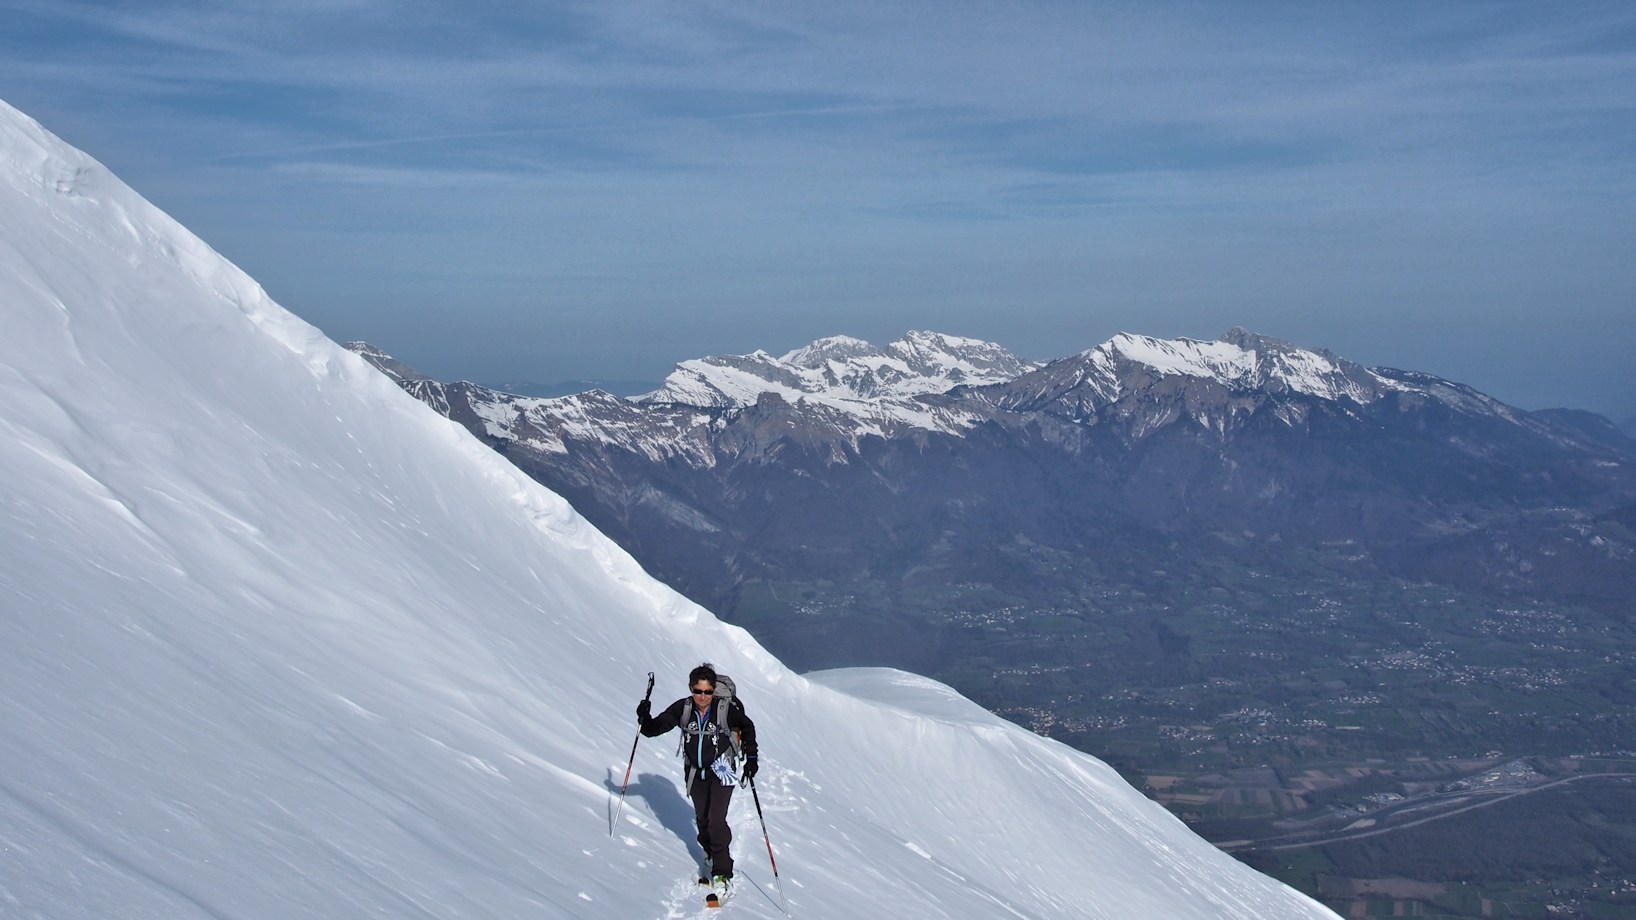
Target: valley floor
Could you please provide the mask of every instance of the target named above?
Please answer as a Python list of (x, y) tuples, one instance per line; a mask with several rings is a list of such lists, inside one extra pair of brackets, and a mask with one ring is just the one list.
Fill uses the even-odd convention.
[(1289, 774), (1272, 768), (1190, 776), (1158, 775), (1147, 778), (1147, 793), (1173, 809), (1214, 808), (1221, 816), (1204, 820), (1191, 810), (1194, 828), (1242, 860), (1315, 896), (1344, 916), (1636, 918), (1636, 751), (1617, 756), (1430, 761), (1336, 765)]

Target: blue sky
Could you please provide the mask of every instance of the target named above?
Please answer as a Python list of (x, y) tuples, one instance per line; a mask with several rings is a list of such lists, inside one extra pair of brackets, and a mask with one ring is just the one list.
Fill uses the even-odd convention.
[(0, 96), (90, 153), (258, 278), (276, 299), (340, 340), (366, 338), (437, 377), (485, 380), (660, 379), (676, 361), (708, 354), (783, 350), (838, 332), (885, 343), (914, 328), (989, 338), (1036, 359), (1082, 351), (1121, 331), (1210, 339), (1237, 325), (1363, 361), (1427, 371), (1469, 383), (1525, 408), (1567, 405), (1636, 418), (1636, 7), (1628, 3), (921, 3), (641, 2), (465, 4), (374, 0), (88, 3), (71, 0), (0, 0)]

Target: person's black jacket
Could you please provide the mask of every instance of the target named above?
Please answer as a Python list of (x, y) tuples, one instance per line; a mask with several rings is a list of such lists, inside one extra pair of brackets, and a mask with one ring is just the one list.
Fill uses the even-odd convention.
[[(641, 723), (640, 729), (643, 736), (654, 737), (663, 734), (684, 724), (684, 719), (690, 723), (698, 716), (690, 696), (678, 700), (659, 713)], [(709, 731), (684, 744), (684, 757), (691, 773), (706, 770), (728, 744), (725, 739), (719, 740)], [(758, 757), (754, 722), (746, 715), (742, 703), (734, 696), (729, 706), (725, 723), (727, 728), (739, 734), (741, 751), (745, 760)], [(714, 725), (714, 712), (706, 712), (707, 716)], [(713, 700), (712, 707), (721, 703)]]

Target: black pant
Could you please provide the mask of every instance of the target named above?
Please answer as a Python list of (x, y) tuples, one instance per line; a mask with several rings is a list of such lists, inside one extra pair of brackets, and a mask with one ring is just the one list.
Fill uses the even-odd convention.
[(735, 787), (724, 786), (711, 770), (706, 769), (695, 776), (689, 794), (694, 804), (698, 839), (709, 863), (711, 875), (732, 876), (734, 863), (729, 850), (731, 831), (727, 821), (729, 803)]

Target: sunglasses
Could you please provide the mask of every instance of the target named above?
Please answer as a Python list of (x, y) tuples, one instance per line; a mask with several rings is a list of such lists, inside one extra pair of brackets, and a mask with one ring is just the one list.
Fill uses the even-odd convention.
[(710, 696), (714, 694), (714, 690), (711, 688), (702, 689), (696, 688), (690, 688), (690, 694), (697, 696)]

